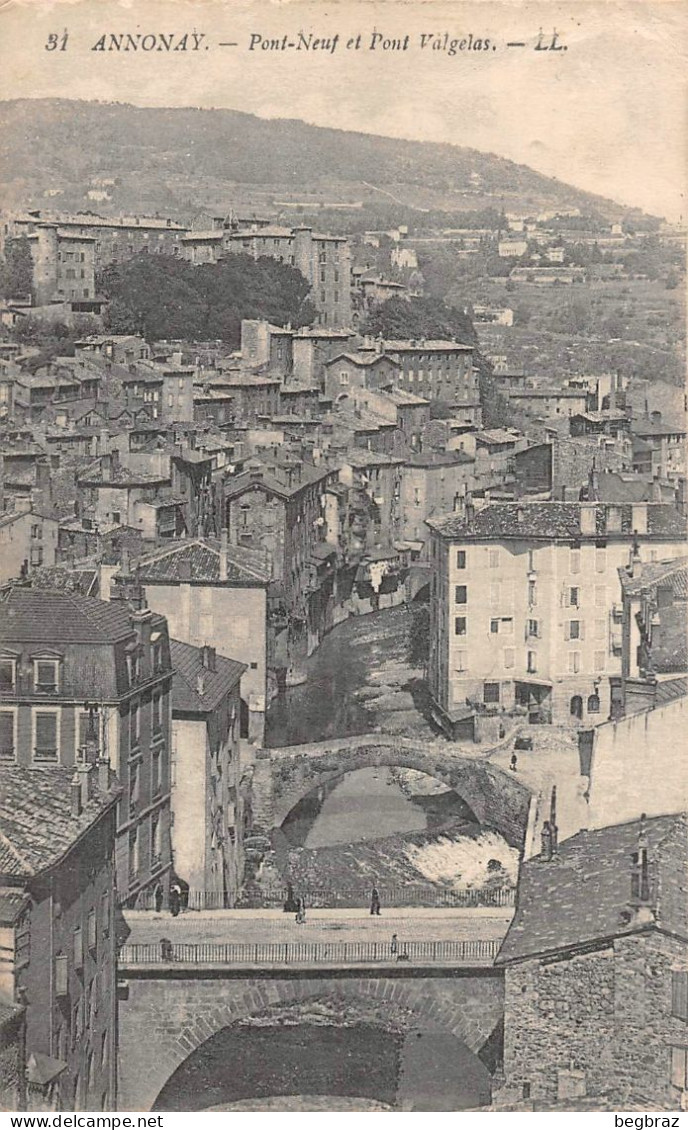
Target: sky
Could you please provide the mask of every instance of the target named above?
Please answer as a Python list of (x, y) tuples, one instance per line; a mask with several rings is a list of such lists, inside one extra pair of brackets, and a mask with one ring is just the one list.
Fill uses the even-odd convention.
[[(684, 218), (688, 169), (688, 0), (568, 0), (449, 0), (122, 0), (0, 0), (0, 98), (55, 97), (130, 102), (137, 105), (224, 107), (273, 118), (299, 118), (313, 124), (396, 137), (447, 142), (505, 156), (557, 179), (674, 220)], [(198, 52), (93, 52), (102, 34), (182, 34), (194, 31), (205, 36)], [(446, 51), (420, 47), (420, 35), (442, 37), (491, 41), (488, 50)], [(325, 39), (339, 38), (334, 50), (263, 49), (263, 41), (296, 41), (299, 31)], [(548, 43), (555, 28), (566, 51), (537, 53), (533, 48), (541, 28)], [(386, 40), (408, 41), (406, 50), (370, 48), (375, 31)], [(45, 50), (49, 35), (68, 32), (67, 49)], [(525, 42), (524, 48), (507, 48), (507, 42)], [(346, 46), (360, 34), (360, 48)]]

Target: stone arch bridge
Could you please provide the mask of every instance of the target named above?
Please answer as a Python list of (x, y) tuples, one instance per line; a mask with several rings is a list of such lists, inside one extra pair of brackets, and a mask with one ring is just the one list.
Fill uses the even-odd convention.
[(341, 1017), (353, 1011), (377, 1019), (382, 1033), (392, 1016), (403, 1016), (409, 1029), (427, 1036), (455, 1041), (480, 1061), (491, 1071), (500, 1055), (504, 989), (502, 971), (494, 967), (480, 969), (403, 967), (374, 969), (240, 970), (151, 966), (138, 968), (124, 964), (120, 970), (119, 1009), (119, 1079), (118, 1110), (156, 1110), (162, 1092), (190, 1057), (220, 1034), (255, 1020), (266, 1022), (288, 1010), (330, 1009)]
[(267, 830), (280, 827), (293, 808), (311, 792), (349, 772), (374, 766), (394, 766), (418, 770), (435, 778), (456, 791), (469, 806), (480, 823), (497, 831), (513, 846), (518, 847), (527, 857), (535, 850), (534, 841), (536, 814), (538, 798), (531, 788), (513, 774), (492, 763), (483, 756), (465, 756), (448, 742), (415, 740), (391, 735), (369, 734), (309, 744), (260, 750), (256, 759), (254, 777), (254, 822)]

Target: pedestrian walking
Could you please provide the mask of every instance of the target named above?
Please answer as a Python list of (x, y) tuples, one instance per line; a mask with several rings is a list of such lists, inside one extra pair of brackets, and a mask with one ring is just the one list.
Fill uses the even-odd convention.
[(510, 767), (512, 771), (517, 772), (517, 761), (518, 761), (516, 753), (513, 753), (511, 758)]
[(164, 894), (162, 886), (159, 882), (155, 888), (154, 897), (154, 904), (156, 913), (160, 913), (162, 909)]
[(164, 962), (169, 962), (173, 961), (173, 949), (171, 941), (167, 938), (160, 938), (161, 956), (161, 960)]
[(398, 936), (395, 932), (392, 934), (390, 950), (393, 957), (398, 954)]
[(305, 923), (306, 917), (306, 911), (304, 899), (299, 896), (296, 901), (296, 912), (295, 919), (296, 923), (301, 924)]
[(294, 913), (297, 909), (297, 902), (294, 894), (293, 885), (288, 882), (286, 898), (284, 905), (284, 913)]
[(370, 914), (380, 916), (381, 904), (378, 888), (374, 886), (371, 893), (371, 899)]
[(170, 913), (173, 917), (177, 917), (179, 915), (181, 907), (181, 889), (177, 883), (175, 883), (170, 887), (169, 904)]

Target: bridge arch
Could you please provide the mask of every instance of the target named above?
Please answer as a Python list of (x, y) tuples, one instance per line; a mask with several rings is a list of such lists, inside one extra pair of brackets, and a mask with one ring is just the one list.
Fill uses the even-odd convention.
[(164, 1088), (188, 1058), (216, 1035), (249, 1019), (270, 1017), (275, 1011), (297, 1005), (315, 1005), (325, 999), (344, 1011), (350, 1007), (374, 1010), (383, 1018), (406, 1016), (409, 1028), (453, 1036), (473, 1054), (478, 1055), (499, 1027), (503, 1016), (503, 981), (497, 970), (482, 976), (430, 978), (381, 976), (331, 977), (293, 977), (220, 980), (209, 978), (152, 977), (132, 978), (128, 985), (128, 999), (120, 1004), (120, 1035), (119, 1108), (135, 1110), (155, 1109)]
[(350, 772), (369, 767), (394, 766), (418, 770), (437, 779), (458, 793), (471, 809), (479, 822), (500, 832), (511, 845), (522, 848), (525, 843), (530, 809), (533, 795), (530, 789), (508, 772), (484, 759), (461, 756), (450, 743), (416, 742), (410, 739), (386, 738), (379, 734), (262, 752), (269, 761), (269, 771), (257, 776), (254, 784), (269, 791), (263, 807), (272, 827), (280, 827), (292, 809), (312, 791)]

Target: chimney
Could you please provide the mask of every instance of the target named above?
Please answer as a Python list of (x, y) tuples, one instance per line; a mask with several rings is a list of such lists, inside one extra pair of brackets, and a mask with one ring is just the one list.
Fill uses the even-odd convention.
[(470, 526), (472, 525), (475, 517), (475, 508), (471, 494), (467, 494), (465, 502), (465, 515), (466, 523)]
[(594, 536), (596, 533), (596, 516), (597, 508), (595, 503), (582, 503), (580, 506), (580, 529), (581, 535), (588, 536)]
[(632, 529), (635, 534), (648, 534), (648, 507), (647, 503), (638, 503), (632, 505)]
[(208, 645), (204, 645), (201, 649), (201, 661), (203, 668), (211, 672), (216, 672), (216, 649)]
[(641, 564), (642, 564), (639, 551), (639, 545), (636, 537), (634, 535), (633, 543), (629, 553), (629, 563), (627, 571), (629, 576), (631, 579), (635, 577)]
[(70, 808), (71, 816), (75, 818), (80, 815), (82, 810), (81, 789), (81, 783), (79, 773), (76, 771), (70, 785)]
[(552, 854), (556, 855), (558, 848), (558, 827), (556, 822), (557, 796), (557, 787), (554, 785), (551, 792), (550, 815), (549, 821), (551, 834), (552, 848)]
[(93, 795), (93, 775), (91, 763), (84, 762), (77, 766), (77, 776), (80, 782), (81, 794), (81, 801), (82, 809), (86, 807)]
[(205, 688), (205, 677), (203, 673), (198, 673), (196, 680), (196, 690), (199, 697), (203, 696)]
[(110, 764), (108, 759), (101, 757), (97, 763), (97, 769), (98, 791), (105, 794), (110, 788)]
[(546, 820), (543, 825), (541, 832), (541, 857), (543, 862), (551, 862), (553, 855), (553, 837), (550, 822)]
[(220, 547), (219, 572), (219, 581), (226, 581), (228, 572), (228, 531), (224, 527), (221, 532)]
[(620, 505), (611, 504), (606, 507), (606, 532), (611, 533), (620, 533), (622, 530), (623, 511)]
[(649, 869), (649, 853), (646, 828), (646, 816), (644, 812), (641, 816), (638, 835), (637, 850), (632, 854), (631, 889), (630, 905), (633, 909), (633, 920), (635, 924), (642, 923), (651, 923), (654, 919)]

